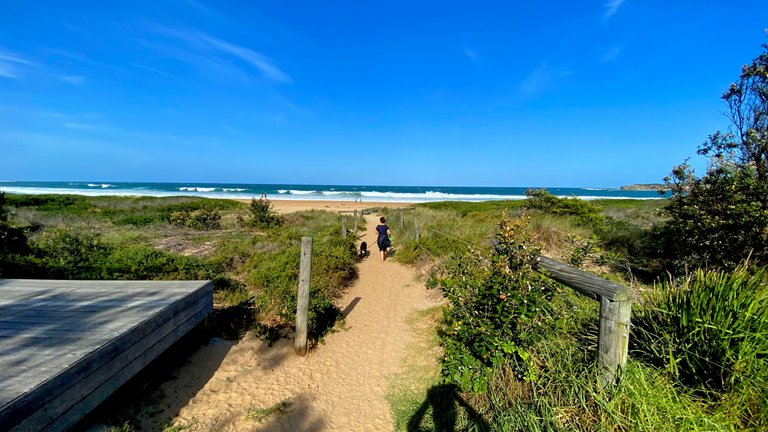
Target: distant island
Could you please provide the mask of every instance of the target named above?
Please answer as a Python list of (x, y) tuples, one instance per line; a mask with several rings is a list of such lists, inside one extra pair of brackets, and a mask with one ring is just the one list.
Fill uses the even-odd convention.
[(621, 186), (619, 190), (627, 190), (648, 191), (656, 191), (668, 188), (665, 185), (660, 183), (649, 183), (647, 184), (637, 184)]

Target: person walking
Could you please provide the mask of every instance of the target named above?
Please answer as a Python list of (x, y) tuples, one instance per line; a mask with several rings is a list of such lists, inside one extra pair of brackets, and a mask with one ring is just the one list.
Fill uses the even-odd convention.
[(386, 221), (384, 217), (380, 217), (380, 224), (376, 226), (376, 230), (378, 234), (377, 241), (377, 245), (381, 255), (382, 262), (386, 261), (387, 255), (387, 250), (391, 245), (391, 241), (390, 239), (391, 231), (387, 224), (386, 226)]

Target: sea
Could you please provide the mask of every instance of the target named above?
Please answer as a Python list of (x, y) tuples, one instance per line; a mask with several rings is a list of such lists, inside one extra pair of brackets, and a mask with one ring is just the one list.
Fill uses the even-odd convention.
[(496, 200), (516, 200), (525, 199), (527, 189), (547, 189), (551, 194), (561, 197), (576, 197), (587, 200), (602, 199), (659, 199), (664, 197), (655, 191), (622, 190), (618, 188), (538, 187), (477, 187), (433, 186), (391, 186), (280, 184), (170, 183), (89, 181), (77, 182), (46, 181), (0, 181), (0, 191), (19, 194), (70, 194), (94, 196), (190, 196), (214, 198), (245, 199), (258, 198), (265, 195), (269, 200), (320, 200), (418, 203), (444, 201), (461, 201), (474, 202)]

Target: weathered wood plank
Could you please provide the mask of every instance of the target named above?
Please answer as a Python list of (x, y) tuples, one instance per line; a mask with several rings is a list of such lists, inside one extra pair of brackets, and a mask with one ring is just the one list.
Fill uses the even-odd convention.
[(547, 272), (551, 278), (572, 288), (583, 294), (598, 300), (604, 298), (614, 301), (622, 301), (628, 299), (628, 287), (615, 283), (549, 258), (542, 256), (537, 259), (537, 264), (538, 268)]
[(167, 322), (155, 332), (133, 345), (111, 361), (106, 363), (77, 383), (73, 383), (55, 399), (36, 411), (16, 427), (12, 431), (41, 430), (66, 430), (115, 390), (203, 319), (211, 311), (210, 304), (203, 299), (195, 305)]
[(116, 374), (101, 386), (60, 417), (46, 426), (46, 431), (57, 432), (63, 432), (67, 430), (105, 399), (169, 347), (203, 320), (210, 311), (201, 311), (200, 315), (189, 320), (183, 325), (178, 328), (171, 334), (162, 339), (154, 346)]
[[(132, 331), (128, 333), (122, 338), (117, 338), (110, 334), (103, 334), (99, 332), (90, 331), (82, 338), (87, 341), (92, 335), (99, 341), (93, 345), (99, 349), (92, 355), (80, 360), (78, 367), (68, 369), (44, 384), (49, 387), (42, 392), (44, 401), (50, 400), (63, 390), (62, 386), (70, 382), (77, 382), (85, 375), (89, 374), (103, 363), (111, 360), (126, 347), (132, 345), (150, 333), (163, 322), (192, 305), (206, 294), (201, 288), (179, 301), (171, 304), (162, 309), (153, 311), (143, 322), (139, 321), (130, 327)], [(0, 410), (0, 423), (2, 423), (6, 410)], [(20, 402), (15, 403), (17, 409), (28, 405)], [(109, 342), (105, 344), (99, 343), (105, 337), (109, 337)], [(0, 338), (4, 332), (0, 331)], [(35, 395), (25, 395), (29, 397)]]
[[(0, 333), (0, 431), (4, 431), (26, 418), (30, 425), (38, 424), (30, 418), (45, 419), (44, 413), (63, 414), (77, 420), (86, 412), (81, 409), (66, 411), (69, 406), (93, 407), (142, 367), (126, 363), (145, 364), (203, 318), (212, 309), (212, 292), (210, 283), (195, 281), (160, 281), (156, 282), (116, 281), (70, 281), (0, 280)], [(42, 425), (47, 431), (53, 425)], [(115, 379), (118, 374), (126, 378)]]

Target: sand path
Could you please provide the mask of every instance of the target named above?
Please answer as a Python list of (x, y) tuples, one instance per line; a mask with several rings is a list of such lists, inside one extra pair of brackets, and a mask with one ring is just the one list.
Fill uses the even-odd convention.
[[(220, 365), (201, 389), (178, 413), (174, 423), (192, 426), (191, 430), (254, 431), (385, 431), (393, 429), (389, 406), (385, 398), (388, 387), (387, 377), (401, 369), (406, 348), (413, 338), (405, 318), (414, 312), (435, 305), (439, 301), (416, 279), (416, 271), (390, 260), (382, 263), (375, 247), (376, 216), (366, 216), (366, 233), (361, 239), (374, 246), (370, 256), (358, 265), (359, 278), (338, 304), (346, 313), (346, 330), (326, 336), (326, 341), (304, 358), (294, 355), (292, 340), (282, 340), (271, 347), (251, 335), (234, 345), (227, 341), (217, 340), (201, 349), (190, 361), (190, 368), (201, 367), (208, 359), (223, 355)], [(290, 401), (287, 408), (259, 422), (245, 418), (249, 408), (267, 408), (286, 400)], [(166, 397), (187, 393), (188, 389), (165, 388)], [(170, 385), (184, 386), (180, 379)]]

